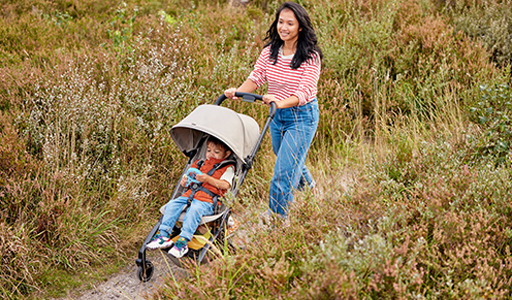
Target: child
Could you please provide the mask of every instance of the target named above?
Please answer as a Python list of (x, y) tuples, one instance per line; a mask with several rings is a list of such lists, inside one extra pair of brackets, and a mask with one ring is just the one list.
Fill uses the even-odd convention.
[[(170, 237), (173, 228), (187, 202), (192, 198), (190, 206), (186, 212), (180, 234), (179, 238), (168, 253), (179, 259), (188, 252), (188, 244), (197, 228), (200, 222), (202, 216), (213, 214), (213, 196), (217, 195), (222, 196), (231, 187), (231, 183), (234, 176), (234, 165), (229, 163), (215, 170), (215, 167), (232, 154), (229, 149), (222, 141), (210, 136), (207, 143), (206, 158), (204, 162), (199, 160), (195, 161), (191, 167), (199, 169), (203, 174), (196, 174), (195, 178), (200, 184), (199, 188), (196, 187), (190, 188), (181, 196), (168, 202), (165, 207), (165, 211), (159, 228), (159, 232), (147, 246), (150, 249), (166, 248), (171, 246), (173, 242)], [(187, 180), (186, 174), (181, 180), (180, 185), (186, 188)], [(212, 173), (210, 176), (206, 173)]]

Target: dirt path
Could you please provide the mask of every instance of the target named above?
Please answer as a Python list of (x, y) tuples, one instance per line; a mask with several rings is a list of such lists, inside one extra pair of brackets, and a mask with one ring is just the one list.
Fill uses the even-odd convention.
[[(51, 300), (84, 300), (125, 299), (134, 300), (151, 299), (151, 295), (160, 287), (164, 284), (164, 279), (169, 277), (171, 273), (178, 279), (187, 276), (188, 272), (184, 269), (179, 267), (176, 263), (171, 260), (170, 256), (161, 251), (146, 250), (146, 259), (150, 260), (154, 267), (154, 273), (152, 277), (149, 281), (144, 283), (139, 280), (137, 273), (138, 267), (135, 263), (135, 255), (133, 259), (133, 263), (116, 273), (111, 275), (109, 279), (92, 286), (84, 286), (77, 290), (70, 291), (68, 296)], [(248, 223), (244, 224), (237, 222), (234, 228), (236, 230), (231, 237), (232, 241), (242, 250), (247, 243), (247, 226), (252, 226)], [(244, 219), (244, 216), (235, 216), (236, 220)]]
[(119, 272), (115, 274), (106, 281), (96, 285), (89, 289), (84, 290), (73, 291), (73, 294), (63, 298), (59, 298), (59, 300), (92, 300), (115, 299), (125, 299), (136, 300), (149, 299), (152, 293), (164, 283), (163, 277), (171, 272), (175, 275), (184, 271), (175, 265), (159, 251), (147, 251), (147, 257), (153, 264), (155, 268), (153, 276), (148, 282), (142, 283), (137, 276), (137, 266), (134, 264), (126, 267)]
[[(186, 270), (177, 266), (176, 263), (171, 260), (167, 254), (161, 251), (154, 251), (148, 250), (146, 253), (146, 259), (150, 260), (154, 267), (154, 273), (152, 277), (149, 281), (144, 283), (139, 280), (137, 273), (138, 268), (135, 263), (126, 267), (113, 275), (107, 280), (91, 287), (84, 286), (78, 290), (71, 291), (69, 296), (53, 300), (84, 300), (125, 299), (134, 300), (151, 299), (151, 294), (164, 284), (164, 279), (172, 273), (175, 278), (182, 278), (188, 274)], [(232, 237), (236, 242), (239, 248), (247, 243), (246, 238), (246, 229), (239, 228)]]

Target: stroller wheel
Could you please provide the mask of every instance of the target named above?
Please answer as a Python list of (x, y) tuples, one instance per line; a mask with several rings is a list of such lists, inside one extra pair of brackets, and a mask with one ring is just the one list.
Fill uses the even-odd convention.
[(145, 262), (145, 266), (139, 266), (137, 272), (138, 277), (141, 282), (145, 282), (149, 281), (152, 277), (154, 272), (154, 267), (150, 260), (146, 260)]

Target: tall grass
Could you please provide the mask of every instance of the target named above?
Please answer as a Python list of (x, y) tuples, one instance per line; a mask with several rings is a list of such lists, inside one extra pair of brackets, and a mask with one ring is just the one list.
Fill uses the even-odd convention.
[[(494, 53), (489, 39), (475, 39), (470, 26), (481, 7), (493, 7), (492, 14), (507, 18), (509, 11), (500, 2), (448, 3), (425, 1), (314, 1), (300, 1), (311, 14), (325, 56), (318, 97), (322, 108), (319, 128), (307, 162), (319, 184), (315, 193), (297, 194), (288, 227), (257, 231), (257, 214), (264, 209), (274, 160), (268, 136), (233, 208), (242, 221), (248, 248), (235, 255), (227, 255), (200, 269), (192, 269), (193, 277), (172, 281), (154, 297), (269, 299), (376, 298), (510, 298), (511, 272), (510, 142), (510, 73), (505, 52)], [(279, 1), (251, 1), (246, 7), (229, 5), (228, 1), (128, 1), (124, 2), (87, 0), (79, 3), (40, 0), (4, 3), (0, 19), (0, 153), (0, 251), (2, 255), (1, 294), (6, 298), (28, 298), (39, 292), (62, 293), (64, 288), (58, 284), (64, 277), (92, 269), (105, 271), (104, 262), (133, 263), (134, 252), (158, 217), (157, 208), (168, 200), (184, 160), (169, 136), (169, 128), (199, 104), (213, 102), (224, 89), (239, 85), (247, 76), (263, 45), (262, 39)], [(264, 106), (227, 101), (226, 105), (263, 121), (268, 111)], [(498, 25), (488, 22), (489, 32), (504, 32)]]

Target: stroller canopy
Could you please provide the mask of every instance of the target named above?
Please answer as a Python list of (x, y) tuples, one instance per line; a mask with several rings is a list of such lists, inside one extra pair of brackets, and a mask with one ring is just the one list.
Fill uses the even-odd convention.
[(228, 108), (215, 105), (204, 104), (199, 106), (186, 117), (172, 128), (170, 132), (172, 138), (178, 147), (182, 152), (189, 151), (196, 149), (204, 133), (214, 136), (225, 143), (234, 153), (240, 160), (244, 161), (251, 153), (258, 140), (260, 132), (258, 123), (251, 117), (236, 112)]

